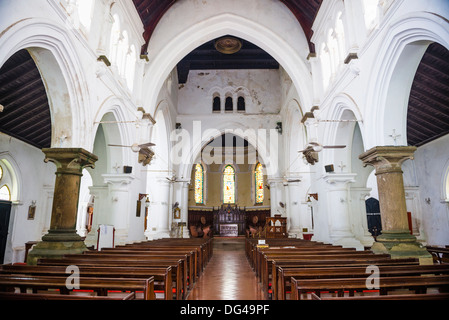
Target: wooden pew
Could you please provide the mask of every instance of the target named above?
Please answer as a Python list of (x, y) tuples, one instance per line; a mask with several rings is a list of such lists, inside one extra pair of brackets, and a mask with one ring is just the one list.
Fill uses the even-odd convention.
[(198, 250), (199, 259), (200, 265), (204, 270), (204, 267), (210, 259), (212, 255), (213, 249), (213, 238), (209, 239), (200, 239), (168, 238), (161, 239), (155, 240), (116, 246), (117, 249), (130, 248), (136, 248), (138, 249), (150, 247), (171, 248), (188, 248)]
[[(110, 258), (114, 257), (119, 258), (126, 256), (130, 258), (144, 258), (147, 260), (151, 260), (151, 257), (155, 257), (155, 259), (159, 257), (177, 257), (181, 259), (186, 259), (186, 263), (187, 273), (189, 281), (190, 288), (196, 279), (195, 274), (196, 265), (196, 261), (192, 251), (187, 252), (174, 250), (152, 251), (142, 250), (144, 251), (122, 250), (116, 249), (118, 250), (102, 251), (87, 251), (82, 254), (81, 255), (85, 255), (99, 257), (102, 259), (103, 257)], [(80, 257), (80, 255), (74, 255), (69, 255), (74, 258)]]
[(320, 297), (313, 293), (311, 294), (312, 300), (344, 300), (348, 301), (357, 300), (417, 300), (421, 301), (426, 300), (449, 300), (449, 293), (435, 293), (413, 294), (392, 294), (388, 295), (366, 296), (361, 296), (329, 297)]
[(181, 254), (188, 254), (188, 266), (192, 269), (191, 276), (192, 276), (191, 281), (195, 283), (197, 278), (201, 273), (203, 267), (203, 263), (200, 259), (202, 258), (196, 248), (183, 249), (174, 245), (173, 247), (138, 247), (104, 248), (101, 252), (95, 251), (86, 251), (85, 254), (118, 254), (141, 255), (148, 255), (155, 254), (153, 255), (167, 254), (165, 253), (172, 254), (176, 253)]
[[(362, 291), (367, 289), (366, 278), (343, 278), (321, 279), (299, 279), (291, 277), (292, 287), (291, 300), (301, 300), (306, 293), (313, 292), (320, 298), (322, 291), (329, 292), (337, 292), (338, 296), (343, 296), (345, 291), (349, 291), (349, 295), (353, 296), (355, 291)], [(392, 277), (382, 277), (378, 278), (379, 282), (379, 295), (386, 295), (391, 290), (404, 288), (413, 290), (417, 293), (426, 293), (427, 289), (436, 287), (442, 292), (447, 292), (449, 289), (449, 275), (435, 275), (433, 276), (414, 276)]]
[(439, 264), (449, 263), (449, 249), (448, 247), (442, 248), (444, 247), (430, 246), (426, 246), (427, 251), (431, 254), (435, 263), (441, 263)]
[[(295, 277), (297, 280), (304, 279), (319, 279), (342, 278), (367, 278), (371, 275), (367, 269), (369, 265), (360, 267), (346, 266), (341, 267), (289, 268), (278, 267), (277, 285), (272, 285), (278, 289), (273, 292), (273, 298), (277, 298), (279, 300), (285, 300), (287, 291), (290, 289), (290, 284), (291, 277)], [(382, 277), (401, 276), (408, 276), (436, 274), (449, 274), (449, 265), (377, 265), (379, 272)]]
[(415, 266), (419, 265), (419, 259), (410, 258), (392, 259), (388, 257), (388, 258), (372, 260), (358, 261), (338, 261), (320, 260), (310, 261), (286, 260), (279, 259), (272, 261), (271, 288), (272, 292), (272, 299), (277, 299), (278, 295), (278, 289), (279, 269), (281, 268), (285, 269), (294, 268), (300, 269), (306, 268), (347, 267), (363, 267), (365, 268), (370, 265), (382, 266), (385, 265), (406, 265)]
[(66, 294), (58, 294), (26, 293), (4, 292), (0, 292), (0, 300), (89, 300), (93, 301), (106, 300), (108, 301), (113, 300), (135, 300), (135, 292), (129, 293), (123, 296), (92, 296), (88, 295)]
[(87, 258), (87, 256), (80, 258), (73, 258), (69, 256), (61, 259), (50, 259), (52, 258), (39, 259), (37, 263), (38, 266), (62, 266), (66, 267), (70, 265), (75, 265), (79, 267), (84, 266), (97, 267), (116, 267), (132, 269), (141, 268), (168, 267), (172, 268), (172, 278), (175, 282), (176, 290), (176, 299), (179, 300), (185, 299), (187, 294), (187, 269), (185, 265), (186, 260), (174, 258), (162, 259), (155, 259), (151, 261), (133, 260), (129, 260), (125, 259), (121, 260), (114, 259), (108, 260), (99, 260), (91, 258)]
[(192, 289), (193, 283), (193, 269), (192, 260), (188, 258), (187, 254), (172, 252), (155, 253), (150, 252), (143, 254), (132, 254), (128, 253), (120, 254), (72, 254), (66, 256), (67, 258), (76, 259), (95, 259), (95, 261), (127, 261), (133, 264), (140, 261), (150, 263), (157, 260), (178, 259), (183, 260), (184, 283), (186, 284), (186, 288)]
[[(107, 278), (85, 277), (80, 277), (79, 280), (80, 290), (92, 290), (98, 293), (96, 295), (104, 296), (108, 295), (108, 291), (136, 292), (143, 292), (143, 300), (155, 300), (154, 285), (154, 278), (141, 279), (129, 278)], [(74, 290), (69, 290), (66, 283), (67, 277), (47, 276), (27, 276), (0, 274), (0, 291), (7, 292), (19, 288), (22, 293), (26, 293), (26, 289), (39, 290), (58, 289), (62, 294), (66, 294)]]
[[(172, 274), (171, 267), (156, 267), (134, 268), (119, 267), (97, 266), (85, 266), (81, 265), (77, 266), (82, 277), (120, 278), (154, 278), (154, 289), (157, 290), (159, 289), (163, 291), (165, 300), (173, 300), (172, 281)], [(67, 266), (41, 266), (19, 265), (0, 265), (0, 274), (43, 276), (50, 276), (67, 277), (71, 274), (66, 272)]]
[(356, 254), (337, 253), (321, 254), (308, 254), (292, 253), (291, 255), (287, 255), (265, 254), (262, 262), (260, 266), (260, 281), (264, 289), (268, 288), (270, 277), (273, 281), (272, 270), (272, 261), (281, 259), (297, 261), (298, 264), (307, 264), (314, 263), (319, 260), (321, 265), (326, 263), (331, 266), (341, 264), (364, 262), (369, 261), (369, 262), (379, 260), (390, 259), (390, 255), (384, 254), (363, 253), (364, 252)]

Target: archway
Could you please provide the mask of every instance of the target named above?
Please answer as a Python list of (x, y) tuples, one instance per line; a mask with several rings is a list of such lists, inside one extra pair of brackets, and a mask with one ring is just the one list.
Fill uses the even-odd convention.
[[(289, 74), (298, 91), (302, 105), (306, 107), (311, 106), (311, 82), (308, 69), (304, 60), (300, 56), (301, 49), (291, 47), (281, 36), (260, 23), (255, 22), (235, 14), (227, 13), (205, 18), (200, 23), (186, 26), (167, 43), (163, 44), (152, 62), (148, 67), (146, 74), (152, 74), (144, 79), (144, 87), (151, 88), (144, 99), (147, 110), (153, 113), (157, 103), (157, 97), (165, 79), (179, 61), (191, 51), (201, 44), (224, 35), (232, 35), (250, 41), (264, 50), (276, 59)], [(297, 46), (303, 43), (303, 48), (307, 48), (307, 43), (295, 41), (299, 38), (305, 41), (303, 32), (299, 27), (292, 33), (299, 34), (298, 38), (292, 42)], [(159, 39), (152, 40), (154, 48), (158, 48), (161, 44)], [(164, 20), (159, 23), (158, 28), (164, 28)], [(178, 10), (175, 14), (181, 14)]]
[[(322, 178), (323, 185), (328, 192), (323, 199), (328, 205), (318, 207), (319, 215), (327, 216), (327, 212), (335, 211), (328, 219), (331, 221), (329, 231), (331, 242), (363, 249), (363, 247), (372, 245), (373, 239), (368, 230), (365, 200), (371, 192), (367, 185), (367, 180), (372, 168), (363, 166), (358, 156), (365, 151), (362, 130), (364, 123), (358, 108), (353, 99), (349, 95), (343, 94), (336, 97), (332, 104), (332, 112), (327, 119), (321, 119), (321, 114), (317, 120), (331, 120), (325, 124), (323, 145), (334, 146), (344, 146), (344, 148), (338, 148), (322, 149), (322, 166), (329, 166)], [(324, 219), (322, 217), (318, 219), (320, 225), (325, 229)], [(321, 236), (326, 237), (322, 230)]]
[(25, 49), (29, 52), (36, 64), (43, 79), (50, 109), (51, 123), (51, 147), (81, 147), (91, 151), (92, 140), (85, 125), (91, 122), (89, 118), (89, 101), (81, 65), (76, 55), (76, 51), (66, 30), (45, 20), (36, 18), (22, 20), (6, 29), (5, 33), (0, 38), (0, 46), (5, 54), (0, 57), (0, 65), (4, 64), (7, 59), (20, 50)]

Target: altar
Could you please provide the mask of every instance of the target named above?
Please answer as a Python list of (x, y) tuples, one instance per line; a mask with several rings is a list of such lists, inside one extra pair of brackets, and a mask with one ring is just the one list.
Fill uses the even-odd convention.
[(220, 224), (220, 228), (219, 230), (220, 232), (220, 236), (234, 237), (238, 237), (239, 233), (239, 229), (238, 224)]

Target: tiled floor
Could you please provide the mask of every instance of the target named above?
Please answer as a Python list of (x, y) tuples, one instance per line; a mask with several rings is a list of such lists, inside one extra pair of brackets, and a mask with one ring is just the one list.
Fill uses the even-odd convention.
[(201, 276), (188, 296), (187, 300), (263, 300), (264, 298), (260, 285), (257, 280), (255, 274), (249, 264), (244, 251), (245, 239), (214, 238), (214, 251), (212, 257)]

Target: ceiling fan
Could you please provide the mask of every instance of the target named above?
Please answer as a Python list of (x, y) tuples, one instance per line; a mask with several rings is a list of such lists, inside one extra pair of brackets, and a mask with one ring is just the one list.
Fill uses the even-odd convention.
[(318, 152), (322, 151), (322, 149), (342, 148), (344, 148), (346, 147), (346, 145), (338, 145), (328, 146), (324, 146), (319, 143), (315, 142), (309, 142), (308, 146), (303, 150), (297, 151), (299, 152), (303, 152), (303, 153), (307, 151), (310, 152)]
[(119, 147), (130, 147), (133, 152), (140, 152), (142, 149), (147, 148), (151, 146), (155, 146), (155, 144), (153, 143), (149, 143), (139, 144), (135, 143), (130, 146), (121, 145), (109, 144), (108, 145), (108, 146)]
[(173, 174), (172, 178), (170, 178), (166, 177), (167, 180), (171, 182), (178, 182), (178, 180), (176, 176), (174, 175)]
[(302, 152), (304, 156), (308, 163), (312, 164), (312, 165), (318, 162), (318, 152), (322, 151), (324, 149), (333, 149), (331, 148), (339, 149), (347, 147), (344, 145), (324, 146), (319, 143), (315, 142), (309, 142), (308, 146), (304, 149), (297, 152)]

